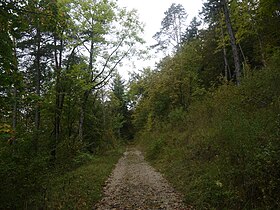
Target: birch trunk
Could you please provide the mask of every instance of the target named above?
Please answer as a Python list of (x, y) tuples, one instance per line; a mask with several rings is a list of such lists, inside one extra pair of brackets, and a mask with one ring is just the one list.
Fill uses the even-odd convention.
[(231, 80), (231, 74), (228, 62), (227, 55), (226, 47), (225, 43), (225, 39), (223, 27), (221, 25), (221, 31), (223, 42), (223, 53), (224, 63), (225, 67), (224, 65), (225, 70), (224, 68), (225, 74), (225, 79), (226, 81)]
[(228, 1), (226, 0), (221, 0), (221, 2), (223, 6), (223, 10), (225, 17), (225, 19), (228, 31), (230, 37), (230, 41), (233, 54), (234, 60), (235, 70), (236, 84), (239, 85), (240, 85), (241, 75), (241, 68), (240, 64), (238, 48), (237, 49), (235, 34), (233, 30), (230, 18), (229, 10), (228, 5)]

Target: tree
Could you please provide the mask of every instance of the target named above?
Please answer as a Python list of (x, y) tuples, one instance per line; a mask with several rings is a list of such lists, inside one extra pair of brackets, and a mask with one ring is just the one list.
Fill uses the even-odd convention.
[(130, 130), (129, 129), (130, 125), (129, 118), (130, 118), (128, 108), (128, 102), (127, 95), (125, 91), (126, 87), (125, 88), (125, 83), (117, 72), (114, 76), (112, 84), (112, 88), (111, 101), (115, 101), (113, 103), (117, 105), (113, 108), (113, 115), (117, 116), (118, 119), (116, 121), (118, 122), (117, 131), (119, 137), (123, 139), (127, 139), (128, 138), (130, 134), (129, 135)]
[(194, 17), (191, 22), (189, 26), (187, 27), (186, 31), (183, 35), (182, 40), (183, 43), (190, 41), (198, 37), (199, 33), (199, 28), (197, 28), (201, 25), (201, 21), (198, 20), (197, 17)]
[(237, 85), (240, 85), (241, 73), (240, 61), (239, 54), (236, 42), (235, 34), (233, 30), (233, 28), (231, 22), (229, 11), (228, 4), (227, 0), (221, 0), (222, 6), (223, 6), (223, 10), (225, 18), (226, 24), (228, 31), (228, 33), (230, 37), (230, 41), (233, 54), (235, 69), (235, 76)]
[[(235, 69), (234, 74), (235, 72), (235, 76), (236, 84), (240, 86), (241, 74), (241, 69), (239, 52), (237, 46), (236, 39), (231, 20), (230, 16), (229, 5), (228, 0), (209, 0), (208, 2), (204, 3), (203, 12), (205, 19), (209, 24), (210, 22), (210, 27), (219, 27), (221, 18), (224, 18), (226, 24), (227, 30), (230, 40), (231, 48), (232, 50)], [(223, 12), (223, 16), (221, 15), (221, 11)], [(223, 34), (222, 36), (222, 40), (224, 40)], [(225, 62), (225, 65), (227, 65), (227, 62)]]
[(79, 130), (79, 138), (83, 140), (83, 128), (88, 98), (91, 93), (101, 88), (107, 82), (111, 75), (116, 69), (123, 59), (133, 54), (137, 51), (136, 45), (143, 42), (139, 35), (142, 31), (142, 24), (138, 21), (136, 12), (118, 8), (115, 3), (104, 0), (94, 2), (84, 0), (83, 2), (79, 1), (74, 4), (71, 12), (77, 23), (78, 39), (81, 44), (78, 48), (86, 51), (90, 54), (86, 61), (88, 66), (87, 73), (88, 74), (87, 81), (87, 88), (84, 92), (83, 96), (81, 100)]
[(52, 4), (43, 1), (31, 0), (26, 6), (23, 12), (22, 17), (30, 20), (26, 25), (26, 29), (21, 34), (17, 41), (17, 49), (19, 60), (19, 67), (25, 74), (26, 87), (26, 92), (28, 92), (30, 98), (32, 98), (31, 102), (32, 112), (34, 124), (33, 149), (36, 155), (39, 146), (38, 141), (40, 131), (41, 119), (42, 95), (46, 93), (46, 87), (51, 76), (51, 70), (50, 65), (53, 58), (52, 50), (53, 46), (50, 41), (52, 32), (51, 20)]
[(116, 99), (120, 102), (120, 106), (118, 110), (117, 111), (123, 114), (127, 111), (127, 102), (125, 94), (125, 83), (122, 79), (119, 73), (116, 73), (114, 76), (112, 84), (112, 93)]
[(177, 51), (180, 47), (182, 43), (182, 34), (185, 29), (185, 23), (187, 18), (187, 14), (184, 8), (181, 4), (177, 4), (177, 6), (174, 2), (165, 13), (164, 12), (165, 16), (161, 23), (161, 27), (160, 31), (156, 33), (153, 37), (158, 43), (152, 47), (159, 47), (160, 50), (166, 50), (171, 47)]
[(140, 76), (135, 78), (130, 85), (130, 94), (135, 93), (136, 107), (133, 116), (133, 121), (137, 130), (145, 129), (149, 130), (153, 128), (153, 122), (165, 122), (170, 114), (175, 110), (187, 111), (194, 98), (200, 97), (205, 91), (200, 82), (198, 74), (201, 67), (202, 59), (199, 40), (193, 40), (181, 47), (181, 49), (175, 55), (164, 58), (158, 66), (158, 70), (150, 71), (147, 68)]
[[(21, 17), (21, 11), (25, 5), (24, 1), (10, 1), (6, 2), (0, 2), (0, 26), (1, 24), (0, 33), (0, 83), (1, 105), (5, 110), (1, 110), (2, 113), (8, 110), (12, 113), (12, 126), (15, 131), (17, 126), (18, 110), (18, 101), (20, 89), (22, 89), (21, 76), (22, 76), (18, 68), (18, 60), (16, 48), (17, 48), (17, 40), (20, 36), (21, 31), (25, 28), (26, 21)], [(5, 95), (10, 96), (5, 98)], [(11, 106), (7, 104), (14, 104)]]
[(14, 38), (18, 38), (25, 25), (24, 19), (22, 19), (21, 12), (25, 5), (24, 1), (4, 1), (0, 3), (0, 22), (1, 26), (0, 31), (0, 35), (1, 39), (0, 44), (0, 64), (1, 70), (9, 70), (14, 66), (16, 66), (15, 61), (16, 63), (15, 54), (14, 56), (15, 48), (15, 44)]

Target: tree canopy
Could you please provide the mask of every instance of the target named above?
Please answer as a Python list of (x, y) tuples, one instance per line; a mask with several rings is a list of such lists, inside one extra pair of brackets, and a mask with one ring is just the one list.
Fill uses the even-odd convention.
[[(279, 108), (280, 10), (279, 0), (205, 0), (200, 15), (190, 21), (183, 5), (174, 3), (165, 11), (160, 30), (152, 37), (158, 42), (153, 47), (165, 55), (154, 68), (148, 67), (131, 73), (129, 81), (125, 81), (118, 70), (124, 60), (142, 56), (144, 26), (139, 19), (136, 11), (120, 7), (117, 0), (19, 0), (19, 1), (0, 1), (0, 178), (2, 182), (0, 189), (0, 209), (39, 209), (58, 208), (75, 209), (78, 205), (86, 208), (85, 201), (69, 186), (76, 180), (85, 180), (82, 173), (77, 173), (76, 169), (83, 171), (94, 180), (94, 187), (101, 188), (104, 176), (108, 175), (122, 146), (135, 141), (144, 150), (146, 155), (186, 197), (186, 202), (198, 209), (279, 209), (280, 169), (279, 121), (280, 112)], [(81, 166), (90, 162), (98, 166), (91, 174)], [(92, 195), (86, 189), (87, 183), (76, 182), (72, 187), (77, 185), (85, 190), (81, 194)], [(56, 198), (58, 192), (67, 196), (66, 200)], [(59, 200), (57, 205), (50, 202), (49, 198)], [(68, 202), (72, 198), (78, 204), (73, 206)], [(55, 181), (61, 188), (50, 188)], [(66, 185), (71, 191), (66, 194)]]

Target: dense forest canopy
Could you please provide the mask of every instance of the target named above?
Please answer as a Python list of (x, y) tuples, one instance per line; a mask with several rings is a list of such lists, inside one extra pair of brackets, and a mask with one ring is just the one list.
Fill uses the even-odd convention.
[[(155, 69), (145, 68), (131, 74), (127, 85), (117, 70), (123, 60), (142, 53), (144, 27), (137, 17), (137, 11), (120, 8), (115, 0), (6, 0), (0, 2), (0, 177), (2, 181), (0, 201), (0, 209), (19, 208), (26, 206), (44, 206), (47, 181), (55, 171), (67, 171), (76, 166), (74, 161), (88, 154), (94, 155), (135, 139), (141, 142), (151, 160), (165, 168), (166, 174), (176, 180), (179, 189), (188, 191), (186, 201), (197, 208), (238, 209), (271, 209), (280, 208), (279, 194), (280, 148), (280, 93), (279, 85), (280, 73), (280, 4), (278, 0), (205, 0), (199, 16), (186, 25), (188, 15), (182, 5), (173, 3), (166, 11), (159, 30), (154, 36), (157, 44), (152, 47), (166, 54)], [(171, 161), (176, 168), (169, 167)]]

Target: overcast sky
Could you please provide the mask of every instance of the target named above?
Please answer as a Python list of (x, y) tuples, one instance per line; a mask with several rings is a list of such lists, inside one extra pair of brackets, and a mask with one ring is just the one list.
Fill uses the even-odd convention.
[(161, 21), (163, 20), (164, 16), (164, 12), (170, 7), (172, 3), (181, 4), (185, 9), (188, 15), (188, 22), (189, 20), (190, 22), (193, 17), (198, 15), (198, 11), (201, 10), (202, 6), (202, 0), (118, 0), (118, 4), (123, 7), (127, 7), (129, 9), (134, 9), (138, 10), (138, 13), (140, 17), (140, 20), (145, 23), (146, 27), (145, 28), (145, 35), (146, 41), (151, 42), (153, 41), (152, 36), (160, 29), (161, 25)]
[[(181, 4), (185, 9), (188, 15), (187, 23), (190, 22), (194, 16), (197, 16), (202, 7), (202, 0), (118, 0), (118, 4), (122, 7), (126, 7), (130, 10), (135, 8), (138, 12), (141, 23), (142, 21), (145, 25), (145, 29), (144, 38), (148, 45), (155, 44), (155, 40), (152, 38), (155, 33), (159, 31), (161, 26), (161, 22), (165, 16), (164, 13), (170, 7), (172, 3)], [(153, 66), (154, 62), (159, 60), (155, 58), (149, 62), (145, 61), (145, 62), (138, 61), (136, 65), (136, 69), (141, 69), (149, 65)], [(126, 73), (124, 72), (120, 72), (122, 75)], [(119, 70), (124, 71), (123, 68)], [(132, 68), (131, 66), (128, 68)]]

